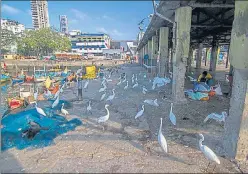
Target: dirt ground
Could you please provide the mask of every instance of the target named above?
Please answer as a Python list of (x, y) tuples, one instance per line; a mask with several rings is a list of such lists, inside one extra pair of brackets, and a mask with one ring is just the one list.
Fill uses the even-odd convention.
[[(224, 154), (222, 142), (222, 137), (224, 130), (223, 124), (218, 123), (213, 120), (204, 124), (203, 121), (207, 115), (213, 112), (221, 113), (223, 110), (228, 112), (229, 104), (229, 98), (223, 97), (213, 97), (208, 101), (193, 101), (188, 99), (187, 103), (183, 104), (174, 104), (173, 111), (177, 119), (177, 125), (173, 126), (169, 119), (169, 115), (171, 100), (171, 84), (152, 90), (152, 84), (148, 78), (144, 79), (143, 74), (138, 73), (146, 71), (141, 67), (135, 64), (122, 66), (118, 73), (114, 73), (112, 77), (113, 82), (108, 82), (107, 97), (112, 93), (112, 89), (115, 88), (116, 95), (112, 103), (109, 103), (110, 117), (106, 124), (104, 132), (102, 126), (96, 123), (96, 119), (107, 114), (104, 108), (106, 101), (100, 101), (101, 95), (98, 91), (101, 87), (100, 80), (91, 80), (87, 90), (83, 92), (83, 101), (78, 101), (75, 87), (65, 89), (61, 96), (61, 100), (67, 100), (73, 103), (73, 108), (66, 108), (70, 114), (66, 119), (78, 118), (82, 120), (83, 124), (72, 131), (57, 137), (54, 144), (50, 146), (38, 149), (30, 149), (20, 150), (12, 149), (2, 152), (0, 162), (1, 172), (33, 172), (57, 172), (66, 173), (71, 172), (75, 173), (102, 172), (120, 173), (125, 172), (160, 173), (169, 173), (173, 172), (188, 173), (195, 173), (204, 172), (208, 164), (208, 161), (201, 152), (198, 145), (199, 139), (198, 133), (202, 133), (205, 137), (204, 144), (211, 148), (220, 158), (221, 164), (216, 166), (211, 162), (208, 172), (227, 173), (248, 172), (247, 164), (243, 163), (238, 163), (232, 160), (224, 158)], [(125, 84), (117, 86), (119, 74), (123, 72), (127, 73), (127, 79), (131, 84), (131, 77), (133, 73), (138, 74), (138, 79), (139, 86), (133, 89), (130, 87), (126, 90), (123, 89)], [(163, 118), (163, 127), (162, 131), (168, 143), (168, 154), (163, 153), (157, 141), (157, 136), (160, 122), (160, 118)], [(145, 99), (157, 99), (158, 99), (159, 108), (145, 104), (145, 111), (143, 116), (138, 120), (133, 119), (140, 109)], [(216, 74), (216, 78), (220, 80), (223, 90), (228, 90), (224, 80), (224, 76), (225, 72), (220, 72)], [(92, 115), (86, 113), (86, 108), (90, 99), (92, 103)], [(185, 88), (187, 89), (192, 88), (192, 85), (187, 78)], [(142, 91), (143, 84), (148, 89), (148, 93), (144, 95)], [(165, 96), (165, 101), (161, 98)]]

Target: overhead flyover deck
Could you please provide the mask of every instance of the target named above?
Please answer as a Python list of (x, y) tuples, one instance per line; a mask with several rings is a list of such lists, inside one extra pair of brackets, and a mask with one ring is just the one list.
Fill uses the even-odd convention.
[[(156, 11), (172, 21), (176, 20), (175, 19), (175, 10), (180, 7), (185, 6), (192, 6), (191, 31), (191, 46), (197, 45), (201, 42), (205, 45), (211, 45), (213, 38), (219, 44), (230, 44), (230, 39), (232, 24), (234, 17), (234, 0), (219, 1), (213, 0), (205, 0), (183, 1), (174, 1), (164, 0), (159, 3)], [(141, 41), (138, 46), (139, 51), (143, 46), (147, 44), (148, 40), (150, 40), (152, 36), (154, 36), (160, 27), (168, 27), (172, 28), (173, 24), (167, 21), (156, 15), (153, 15), (152, 19)], [(170, 36), (172, 39), (172, 32), (170, 32)]]

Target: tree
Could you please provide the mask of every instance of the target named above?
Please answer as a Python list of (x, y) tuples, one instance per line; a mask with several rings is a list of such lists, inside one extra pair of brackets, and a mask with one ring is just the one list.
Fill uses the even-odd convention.
[(11, 45), (14, 45), (16, 41), (17, 37), (12, 31), (6, 29), (2, 29), (1, 32), (2, 39), (1, 42), (2, 54), (8, 53), (10, 50)]
[(44, 29), (34, 30), (24, 32), (23, 36), (18, 39), (18, 51), (20, 54), (27, 55), (37, 56), (42, 55), (47, 55), (55, 52), (56, 51), (67, 51), (70, 49), (71, 45), (69, 38), (66, 37), (61, 35), (57, 32), (54, 31), (49, 28), (42, 28)]

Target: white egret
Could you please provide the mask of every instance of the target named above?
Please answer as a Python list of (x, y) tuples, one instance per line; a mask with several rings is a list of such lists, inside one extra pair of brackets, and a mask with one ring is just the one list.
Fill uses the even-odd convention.
[[(201, 134), (198, 135), (202, 138), (199, 140), (199, 145), (200, 149), (203, 153), (204, 155), (208, 160), (216, 162), (218, 164), (220, 164), (220, 161), (217, 156), (210, 148), (205, 145), (202, 145), (202, 143), (204, 140), (204, 136)], [(208, 169), (210, 162), (209, 162), (206, 170)]]
[(166, 153), (168, 152), (167, 146), (167, 142), (163, 134), (162, 133), (162, 118), (160, 118), (160, 122), (161, 120), (160, 125), (160, 126), (158, 134), (158, 141), (163, 151)]
[(135, 119), (136, 119), (141, 116), (143, 115), (144, 111), (144, 105), (142, 105), (142, 110), (141, 110), (136, 114)]
[(91, 101), (89, 101), (89, 103), (86, 109), (87, 111), (87, 113), (91, 113), (92, 115), (91, 109), (92, 109), (91, 105)]
[(52, 108), (56, 107), (58, 105), (59, 101), (59, 94), (58, 96), (52, 105)]
[(146, 86), (143, 86), (142, 91), (143, 95), (144, 93), (145, 95), (148, 90), (144, 87)]
[(84, 86), (85, 91), (88, 87), (89, 81), (88, 78), (84, 85)]
[(149, 100), (147, 99), (143, 102), (153, 106), (159, 106), (157, 102), (157, 99), (153, 100)]
[(124, 77), (124, 81), (123, 79), (122, 83), (126, 82), (126, 77)]
[(208, 121), (208, 119), (213, 119), (219, 122), (225, 122), (227, 115), (227, 113), (226, 112), (222, 112), (222, 114), (221, 115), (214, 113), (210, 114), (204, 119), (204, 123)]
[(196, 79), (190, 76), (187, 77), (191, 80), (190, 81), (194, 82), (192, 81), (198, 81)]
[(107, 87), (106, 84), (103, 84), (104, 87), (99, 89), (99, 92), (101, 92), (105, 91)]
[(124, 88), (125, 91), (128, 87), (128, 80), (127, 83), (125, 87)]
[(67, 115), (70, 113), (65, 109), (64, 108), (64, 103), (62, 103), (61, 112), (62, 114)]
[(106, 79), (107, 78), (103, 77), (103, 82), (102, 80), (101, 85), (104, 85), (106, 83)]
[(98, 118), (97, 121), (98, 123), (102, 123), (106, 122), (109, 118), (110, 114), (109, 113), (108, 106), (110, 105), (106, 104), (105, 106), (106, 112), (107, 110), (107, 115), (103, 116)]
[[(98, 118), (97, 121), (100, 125), (100, 123), (105, 123), (109, 118), (110, 114), (109, 113), (108, 106), (110, 106), (106, 104), (105, 106), (106, 112), (107, 110), (107, 115), (103, 116)], [(103, 129), (104, 131), (104, 127), (103, 125)]]
[(171, 122), (175, 127), (176, 123), (176, 117), (172, 111), (173, 105), (173, 103), (171, 103), (171, 107), (170, 111), (169, 116)]
[(133, 86), (132, 88), (134, 88), (138, 87), (138, 82), (136, 80), (136, 82)]
[(122, 83), (121, 79), (117, 84), (118, 85), (120, 85)]
[(46, 116), (46, 115), (43, 109), (38, 107), (37, 104), (37, 102), (35, 102), (35, 107), (37, 112), (42, 115), (45, 116)]
[(100, 101), (101, 101), (105, 98), (106, 94), (106, 90), (102, 95)]
[(113, 94), (109, 96), (106, 100), (107, 101), (112, 101), (113, 100), (115, 96), (115, 91), (114, 93), (115, 89), (112, 89)]
[(158, 107), (160, 105), (157, 103), (157, 99), (155, 99), (154, 102), (154, 106)]
[(134, 73), (132, 76), (132, 84), (134, 84)]

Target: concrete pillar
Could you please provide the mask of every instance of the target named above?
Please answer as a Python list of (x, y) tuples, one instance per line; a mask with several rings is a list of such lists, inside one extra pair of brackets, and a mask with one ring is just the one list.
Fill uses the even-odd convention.
[[(153, 37), (152, 35), (152, 51), (151, 62), (151, 66), (156, 66), (157, 61), (155, 60), (157, 60), (158, 50), (159, 49), (158, 42), (158, 35), (154, 35)], [(151, 73), (153, 76), (157, 74), (157, 69), (153, 68), (151, 69)]]
[(173, 70), (173, 48), (170, 48), (170, 68), (169, 68), (172, 72)]
[(212, 47), (211, 54), (210, 63), (210, 67), (209, 71), (212, 71), (214, 74), (216, 70), (217, 58), (217, 53), (218, 47), (215, 42), (213, 42)]
[(247, 57), (248, 53), (248, 39), (247, 35), (248, 25), (241, 25), (247, 20), (248, 14), (248, 1), (235, 1), (235, 11), (231, 37), (230, 50), (229, 56), (231, 65), (233, 66), (234, 71), (232, 91), (232, 97), (231, 95), (229, 115), (226, 120), (225, 125), (224, 144), (224, 148), (227, 156), (232, 158), (236, 157), (236, 160), (247, 160), (248, 154), (248, 99), (248, 91), (247, 87), (248, 77), (248, 61)]
[(169, 66), (167, 65), (169, 65), (169, 61), (168, 42), (169, 32), (169, 28), (167, 27), (161, 27), (159, 30), (159, 50), (160, 54), (159, 65), (159, 76), (161, 77), (165, 77), (166, 73), (167, 74)]
[(189, 51), (189, 56), (187, 60), (187, 72), (190, 73), (191, 71), (191, 67), (193, 56), (193, 48), (190, 48)]
[(202, 43), (199, 43), (199, 46), (197, 51), (196, 64), (196, 69), (200, 70), (199, 69), (201, 68), (202, 56), (202, 47), (203, 47)]
[(184, 88), (186, 67), (187, 61), (189, 55), (190, 39), (191, 20), (192, 12), (192, 8), (187, 6), (188, 7), (181, 7), (177, 9), (176, 10), (175, 14), (176, 30), (176, 42), (175, 53), (173, 59), (173, 70), (172, 91), (172, 99), (176, 102), (182, 102), (186, 101), (184, 93)]
[(147, 52), (148, 50), (149, 59), (153, 58), (152, 57), (152, 40), (148, 40), (148, 45), (147, 43), (148, 47), (148, 49)]
[(145, 53), (145, 46), (143, 46), (142, 51), (142, 65), (143, 67)]

